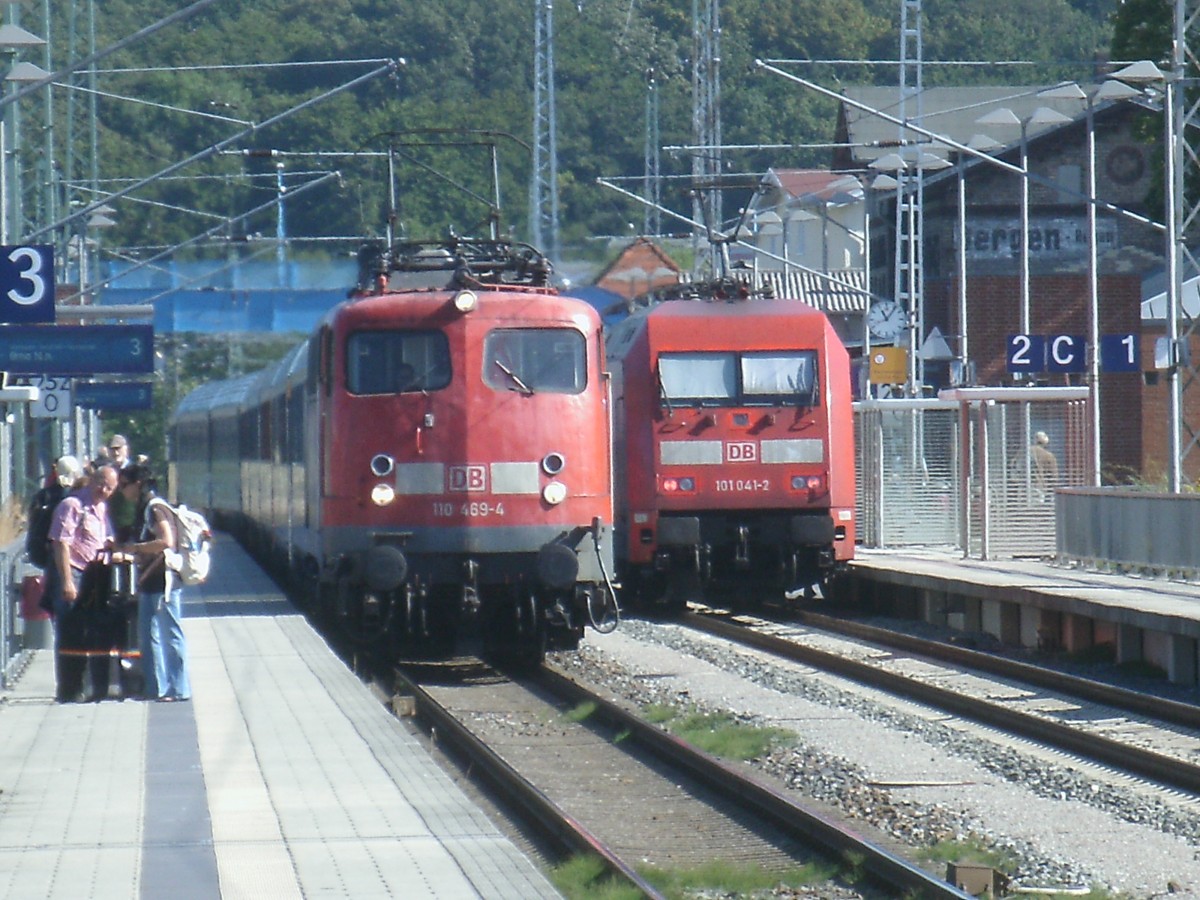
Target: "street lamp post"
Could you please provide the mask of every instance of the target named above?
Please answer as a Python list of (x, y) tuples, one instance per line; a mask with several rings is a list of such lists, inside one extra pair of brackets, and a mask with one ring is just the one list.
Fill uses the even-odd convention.
[(1176, 131), (1181, 112), (1182, 95), (1177, 81), (1182, 75), (1182, 62), (1178, 58), (1179, 48), (1176, 40), (1172, 74), (1165, 73), (1151, 61), (1138, 61), (1112, 74), (1112, 79), (1132, 84), (1161, 86), (1163, 94), (1165, 152), (1165, 189), (1167, 285), (1166, 296), (1166, 319), (1168, 410), (1168, 489), (1175, 494), (1181, 490), (1182, 442), (1181, 437), (1181, 421), (1183, 413), (1182, 383), (1179, 368), (1183, 361), (1179, 330), (1180, 306), (1182, 291), (1181, 257), (1183, 249), (1182, 218), (1182, 203), (1183, 199), (1181, 137)]
[(1097, 158), (1094, 110), (1098, 104), (1141, 96), (1141, 92), (1118, 81), (1106, 80), (1090, 95), (1077, 84), (1069, 83), (1041, 92), (1039, 96), (1051, 99), (1071, 99), (1084, 101), (1086, 107), (1087, 179), (1086, 183), (1087, 211), (1089, 305), (1088, 310), (1089, 340), (1089, 379), (1092, 391), (1091, 406), (1091, 434), (1092, 484), (1098, 487), (1102, 481), (1100, 394), (1100, 325), (1098, 267), (1097, 212), (1098, 197), (1096, 183)]
[[(21, 215), (19, 164), (16, 157), (19, 146), (19, 128), (16, 103), (10, 102), (0, 114), (0, 244), (7, 244), (24, 230), (20, 221)], [(32, 64), (16, 64), (16, 55), (20, 50), (45, 45), (45, 40), (10, 22), (0, 25), (0, 52), (7, 63), (4, 78), (4, 91), (11, 84), (16, 87), (18, 83), (39, 80), (47, 74)]]
[[(958, 150), (957, 169), (958, 182), (957, 211), (957, 256), (958, 284), (957, 299), (958, 305), (960, 382), (968, 384), (970, 367), (968, 314), (967, 269), (968, 260), (966, 218), (967, 210), (966, 187), (966, 173), (970, 154)], [(1001, 148), (1000, 144), (986, 135), (974, 134), (966, 145), (973, 151), (990, 153)]]
[(1002, 107), (977, 119), (977, 124), (996, 127), (1015, 126), (1020, 128), (1019, 148), (1021, 177), (1020, 208), (1020, 239), (1021, 243), (1020, 264), (1020, 333), (1029, 334), (1031, 330), (1030, 290), (1029, 207), (1029, 191), (1030, 177), (1028, 153), (1028, 130), (1030, 125), (1047, 126), (1070, 123), (1070, 118), (1047, 107), (1039, 107), (1027, 118), (1019, 118), (1010, 108)]

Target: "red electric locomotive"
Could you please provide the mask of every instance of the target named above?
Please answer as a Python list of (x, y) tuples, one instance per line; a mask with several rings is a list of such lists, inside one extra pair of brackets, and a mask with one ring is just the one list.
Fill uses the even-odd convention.
[(710, 589), (749, 595), (768, 589), (809, 592), (817, 584), (828, 593), (854, 549), (855, 481), (850, 376), (847, 351), (824, 314), (798, 301), (750, 297), (742, 284), (684, 286), (675, 298), (660, 301), (613, 326), (607, 337), (608, 362), (613, 375), (616, 484), (618, 497), (618, 569), (631, 596), (681, 609), (689, 596)]
[[(611, 582), (613, 509), (607, 374), (603, 367), (600, 318), (588, 304), (560, 296), (548, 285), (549, 263), (532, 248), (501, 241), (453, 241), (383, 245), (363, 252), (359, 287), (322, 321), (301, 352), (268, 373), (242, 415), (239, 445), (223, 448), (242, 455), (240, 507), (229, 511), (312, 583), (314, 600), (358, 636), (388, 636), (401, 652), (446, 650), (468, 622), (475, 622), (491, 656), (538, 661), (546, 648), (574, 648), (588, 623), (603, 630), (616, 626), (616, 604)], [(186, 399), (173, 421), (184, 499), (188, 490), (232, 469), (221, 465), (219, 446), (195, 439), (209, 410)], [(189, 460), (189, 454), (207, 448), (209, 460)], [(188, 466), (208, 478), (187, 477)]]

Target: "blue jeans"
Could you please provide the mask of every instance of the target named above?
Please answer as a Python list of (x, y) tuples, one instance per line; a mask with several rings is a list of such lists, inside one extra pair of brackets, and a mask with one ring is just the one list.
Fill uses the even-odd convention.
[(145, 697), (189, 699), (191, 691), (187, 671), (186, 642), (182, 626), (182, 588), (176, 587), (164, 596), (163, 592), (139, 594), (138, 610), (139, 620), (139, 645), (141, 652)]

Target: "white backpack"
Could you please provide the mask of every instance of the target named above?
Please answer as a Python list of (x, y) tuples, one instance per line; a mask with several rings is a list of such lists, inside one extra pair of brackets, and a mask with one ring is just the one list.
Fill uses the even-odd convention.
[(203, 583), (208, 577), (211, 566), (211, 553), (212, 533), (208, 522), (202, 514), (183, 505), (173, 507), (160, 497), (156, 502), (161, 502), (172, 514), (175, 520), (176, 536), (176, 549), (165, 551), (165, 560), (168, 567), (178, 575), (183, 585), (189, 586)]

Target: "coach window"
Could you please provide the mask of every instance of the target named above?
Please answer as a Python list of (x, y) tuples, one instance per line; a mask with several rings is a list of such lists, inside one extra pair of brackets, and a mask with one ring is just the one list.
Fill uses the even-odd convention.
[(498, 390), (511, 390), (526, 394), (543, 393), (579, 394), (584, 390), (587, 382), (585, 337), (574, 329), (558, 328), (554, 329), (496, 329), (485, 338), (483, 378), (487, 385)]
[(673, 353), (660, 355), (658, 362), (661, 400), (666, 404), (685, 405), (727, 406), (732, 404), (737, 396), (737, 370), (735, 353)]
[(450, 383), (451, 370), (448, 340), (442, 331), (364, 331), (351, 334), (347, 341), (347, 389), (352, 394), (382, 394), (429, 391), (443, 388)]
[(811, 406), (817, 403), (816, 363), (816, 351), (792, 351), (786, 352), (745, 353), (741, 359), (742, 396), (746, 405), (792, 405)]

